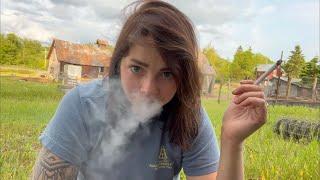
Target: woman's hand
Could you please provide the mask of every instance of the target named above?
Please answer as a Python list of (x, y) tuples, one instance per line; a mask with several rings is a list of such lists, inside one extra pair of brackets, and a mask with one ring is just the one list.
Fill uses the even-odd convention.
[(241, 86), (236, 89), (232, 92), (235, 95), (231, 103), (226, 111), (224, 115), (222, 127), (222, 137), (223, 141), (227, 141), (233, 144), (240, 144), (249, 136), (258, 129), (266, 122), (266, 118), (267, 112), (266, 103), (263, 91), (258, 85), (254, 85), (252, 80), (244, 80), (240, 82)]

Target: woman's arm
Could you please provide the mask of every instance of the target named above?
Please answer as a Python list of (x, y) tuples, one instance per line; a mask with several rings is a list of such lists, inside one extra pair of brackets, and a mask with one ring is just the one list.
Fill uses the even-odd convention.
[(45, 180), (49, 179), (66, 180), (73, 180), (77, 179), (78, 172), (78, 168), (75, 166), (64, 160), (63, 160), (54, 154), (52, 153), (47, 149), (43, 147), (41, 150), (35, 165), (33, 169), (32, 178), (30, 179), (35, 180), (39, 180), (37, 179)]
[(243, 161), (242, 152), (242, 144), (235, 144), (227, 140), (227, 139), (223, 140), (225, 138), (222, 138), (223, 144), (222, 142), (221, 145), (221, 153), (219, 165), (218, 174), (217, 179), (230, 180), (239, 180), (244, 179)]
[(254, 85), (254, 82), (251, 80), (244, 80), (240, 82), (240, 86), (232, 92), (235, 95), (224, 115), (223, 120), (221, 132), (221, 154), (220, 159), (217, 179), (230, 180), (244, 179), (243, 160), (242, 154), (243, 148), (243, 144), (245, 139), (252, 134), (257, 130), (266, 122), (267, 112), (266, 103), (263, 91), (258, 85)]
[(244, 140), (258, 129), (265, 123), (267, 111), (266, 107), (266, 103), (262, 89), (258, 86), (253, 84), (253, 81), (249, 80), (245, 80), (240, 82), (241, 86), (233, 91), (234, 97), (228, 108), (225, 113), (223, 119), (221, 133), (221, 152), (220, 156), (218, 172), (206, 175), (200, 176), (187, 177), (188, 180), (239, 180), (244, 179), (243, 160), (243, 146)]

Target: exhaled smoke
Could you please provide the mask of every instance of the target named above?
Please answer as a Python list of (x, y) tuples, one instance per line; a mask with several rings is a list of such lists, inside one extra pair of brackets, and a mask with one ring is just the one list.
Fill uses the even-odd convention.
[[(130, 102), (124, 94), (121, 88), (121, 84), (118, 80), (112, 79), (108, 79), (106, 89), (108, 96), (106, 107), (106, 127), (104, 130), (104, 135), (101, 144), (101, 154), (97, 163), (98, 169), (108, 169), (113, 168), (114, 164), (122, 160), (126, 153), (123, 151), (122, 147), (127, 144), (131, 136), (135, 133), (139, 126), (146, 124), (154, 117), (160, 113), (162, 109), (161, 103), (153, 99), (143, 98), (145, 97), (139, 97), (138, 92), (132, 92), (135, 93), (134, 97), (138, 97), (134, 102)], [(97, 174), (91, 174), (90, 176), (94, 177), (94, 179), (104, 179), (99, 172), (93, 172)]]

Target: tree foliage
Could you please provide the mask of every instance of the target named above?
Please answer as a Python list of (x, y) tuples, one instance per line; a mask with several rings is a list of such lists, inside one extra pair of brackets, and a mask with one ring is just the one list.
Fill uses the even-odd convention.
[(231, 75), (232, 79), (238, 80), (243, 79), (253, 79), (255, 75), (254, 68), (259, 64), (268, 64), (273, 62), (268, 58), (260, 53), (254, 54), (256, 53), (253, 53), (251, 48), (250, 46), (247, 50), (243, 50), (242, 46), (239, 46), (239, 47), (234, 55), (234, 57), (233, 61), (231, 65)]
[(217, 80), (223, 83), (230, 76), (230, 72), (229, 67), (231, 63), (227, 60), (220, 57), (217, 53), (215, 49), (210, 45), (203, 49), (203, 52), (205, 56), (206, 56), (210, 64), (215, 70), (217, 74)]
[(302, 53), (301, 47), (298, 44), (292, 52), (291, 50), (291, 55), (290, 55), (288, 60), (284, 65), (283, 67), (285, 71), (286, 72), (288, 77), (293, 78), (298, 78), (301, 72), (304, 67), (305, 63), (304, 56)]
[(45, 51), (46, 47), (42, 46), (40, 42), (35, 40), (28, 39), (19, 37), (13, 33), (9, 33), (11, 34), (3, 35), (5, 34), (0, 34), (0, 64), (7, 65), (22, 65), (28, 67), (34, 68), (45, 69)]
[(240, 47), (239, 47), (236, 53), (235, 53), (233, 62), (231, 66), (232, 73), (232, 77), (235, 79), (246, 79), (253, 78), (254, 73), (254, 69), (253, 54), (250, 49), (249, 49), (245, 51), (239, 51)]
[(301, 72), (300, 77), (302, 79), (302, 83), (307, 86), (311, 86), (313, 82), (316, 77), (319, 79), (320, 79), (320, 68), (319, 57), (317, 56), (310, 61), (306, 63)]
[(285, 71), (287, 74), (288, 79), (286, 91), (286, 98), (288, 99), (291, 89), (291, 82), (292, 78), (298, 78), (305, 64), (304, 56), (302, 53), (302, 51), (299, 45), (296, 45), (294, 50), (292, 52), (291, 50), (291, 55), (290, 55), (288, 60), (287, 63), (285, 63), (283, 67)]
[(269, 58), (260, 53), (253, 53), (251, 47), (244, 51), (241, 45), (237, 49), (232, 62), (227, 60), (220, 57), (214, 48), (210, 45), (207, 46), (207, 47), (203, 49), (203, 53), (205, 54), (208, 59), (210, 63), (215, 69), (217, 73), (217, 81), (224, 80), (227, 78), (231, 78), (235, 80), (246, 79), (253, 79), (255, 75), (255, 71), (254, 73), (255, 67), (259, 64), (269, 64), (274, 62)]
[(255, 65), (262, 64), (270, 64), (274, 63), (271, 59), (266, 56), (264, 56), (264, 55), (260, 53), (257, 53), (253, 55), (253, 60)]

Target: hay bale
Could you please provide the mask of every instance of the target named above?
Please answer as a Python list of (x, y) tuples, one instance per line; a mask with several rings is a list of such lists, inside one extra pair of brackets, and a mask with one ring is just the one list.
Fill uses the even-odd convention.
[(276, 122), (272, 131), (281, 137), (286, 140), (293, 140), (297, 142), (309, 142), (313, 139), (315, 139), (320, 142), (320, 121), (319, 123), (315, 123), (306, 121), (292, 119), (284, 118), (277, 121)]

